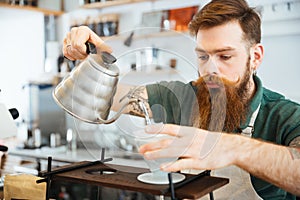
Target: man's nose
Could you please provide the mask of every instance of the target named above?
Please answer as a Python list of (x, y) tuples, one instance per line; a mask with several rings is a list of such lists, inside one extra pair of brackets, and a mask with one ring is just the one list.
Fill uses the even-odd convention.
[(204, 74), (219, 74), (218, 64), (217, 63), (214, 59), (210, 59), (205, 65), (203, 71), (204, 69)]

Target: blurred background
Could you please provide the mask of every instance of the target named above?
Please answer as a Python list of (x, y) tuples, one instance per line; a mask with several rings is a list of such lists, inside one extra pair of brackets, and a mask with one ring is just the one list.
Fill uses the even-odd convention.
[[(68, 31), (74, 26), (85, 25), (92, 29), (113, 48), (113, 53), (118, 59), (117, 64), (120, 69), (120, 82), (142, 85), (162, 80), (179, 80), (187, 82), (197, 77), (197, 63), (194, 51), (195, 41), (188, 33), (187, 25), (197, 10), (207, 3), (207, 0), (191, 0), (187, 1), (175, 0), (103, 0), (0, 0), (0, 55), (1, 60), (0, 69), (0, 102), (4, 104), (9, 108), (17, 108), (20, 114), (19, 118), (15, 120), (18, 130), (17, 136), (20, 142), (15, 145), (19, 148), (34, 149), (44, 147), (59, 147), (67, 143), (67, 132), (75, 132), (77, 148), (85, 147), (90, 150), (92, 157), (98, 157), (98, 152), (93, 154), (93, 150), (102, 147), (134, 152), (134, 146), (130, 141), (128, 134), (132, 129), (124, 130), (124, 124), (128, 124), (128, 118), (122, 116), (115, 124), (107, 125), (93, 125), (80, 122), (67, 114), (55, 104), (52, 98), (52, 91), (59, 81), (75, 67), (79, 62), (71, 62), (63, 58), (62, 53), (63, 39)], [(300, 0), (247, 0), (250, 5), (257, 8), (262, 16), (262, 27), (263, 35), (262, 42), (265, 47), (265, 58), (258, 72), (263, 82), (264, 86), (283, 94), (296, 102), (300, 102), (300, 94), (299, 90), (300, 80), (299, 54), (300, 50)], [(134, 117), (129, 117), (130, 123), (139, 128), (143, 121)], [(54, 144), (51, 143), (51, 137), (56, 138)]]

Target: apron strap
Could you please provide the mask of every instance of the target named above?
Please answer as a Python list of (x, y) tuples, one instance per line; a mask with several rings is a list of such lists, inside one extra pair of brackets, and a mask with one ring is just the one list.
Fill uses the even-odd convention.
[(248, 125), (245, 129), (242, 130), (241, 135), (247, 136), (248, 137), (252, 137), (252, 135), (254, 131), (254, 124), (258, 114), (260, 107), (261, 104), (259, 104), (257, 108), (253, 113), (251, 117), (250, 121)]

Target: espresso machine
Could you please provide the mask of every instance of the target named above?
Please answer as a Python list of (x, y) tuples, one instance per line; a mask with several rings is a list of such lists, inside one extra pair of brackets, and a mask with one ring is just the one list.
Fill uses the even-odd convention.
[(27, 97), (27, 111), (24, 117), (23, 121), (26, 125), (28, 134), (26, 143), (24, 148), (38, 148), (42, 146), (50, 146), (50, 135), (53, 134), (59, 135), (61, 139), (61, 143), (64, 143), (64, 138), (66, 138), (66, 134), (67, 130), (66, 125), (66, 117), (65, 113), (54, 101), (52, 97), (52, 91), (56, 85), (52, 83), (44, 83), (34, 81), (36, 82), (30, 82), (23, 86), (25, 92)]

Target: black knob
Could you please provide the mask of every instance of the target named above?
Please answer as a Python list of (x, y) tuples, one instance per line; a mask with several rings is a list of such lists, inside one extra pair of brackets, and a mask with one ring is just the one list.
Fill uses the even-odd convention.
[(8, 147), (3, 145), (0, 145), (0, 151), (3, 152), (7, 152), (8, 151)]
[(19, 117), (19, 113), (17, 109), (16, 108), (13, 108), (9, 109), (10, 114), (12, 115), (13, 119), (17, 119)]

